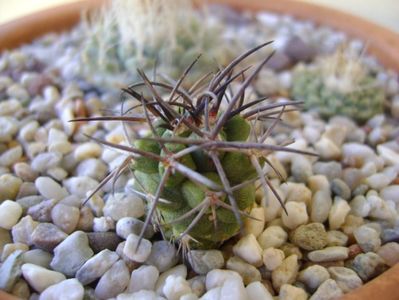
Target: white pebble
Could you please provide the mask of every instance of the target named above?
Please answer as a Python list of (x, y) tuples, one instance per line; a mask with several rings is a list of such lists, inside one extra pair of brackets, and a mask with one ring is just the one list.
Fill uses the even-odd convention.
[(187, 276), (187, 268), (185, 265), (181, 264), (174, 267), (166, 271), (161, 274), (160, 275), (157, 281), (155, 286), (155, 290), (157, 294), (162, 295), (163, 293), (163, 288), (166, 282), (166, 280), (169, 276), (173, 275), (183, 277), (181, 278), (186, 278)]
[(166, 280), (165, 284), (163, 288), (163, 293), (167, 298), (169, 300), (179, 300), (181, 296), (191, 293), (191, 289), (189, 284), (186, 279), (180, 276), (171, 275), (166, 278)]
[(92, 158), (96, 158), (101, 156), (102, 150), (101, 146), (96, 143), (92, 142), (89, 142), (81, 144), (74, 150), (74, 154), (76, 161), (81, 161), (85, 159)]
[(273, 296), (270, 293), (261, 282), (257, 281), (258, 282), (253, 282), (247, 285), (246, 289), (248, 296), (248, 300), (261, 300), (259, 299), (266, 300), (273, 300)]
[(151, 252), (152, 245), (150, 241), (146, 239), (142, 238), (139, 247), (137, 248), (140, 238), (136, 235), (132, 233), (127, 237), (125, 247), (124, 245), (123, 253), (130, 259), (137, 262), (145, 262), (149, 256)]
[(50, 286), (60, 282), (66, 279), (66, 278), (62, 273), (46, 269), (40, 266), (29, 263), (25, 263), (21, 268), (22, 274), (24, 278), (29, 284), (33, 288), (40, 293)]
[(71, 177), (63, 181), (63, 186), (67, 189), (69, 193), (84, 198), (88, 192), (96, 189), (99, 184), (99, 182), (98, 181), (86, 176), (80, 176), (78, 177)]
[(247, 262), (255, 266), (256, 267), (260, 267), (262, 264), (262, 249), (258, 242), (253, 234), (249, 234), (241, 238), (233, 247), (233, 253)]
[(77, 279), (67, 279), (49, 287), (39, 296), (39, 300), (57, 300), (61, 299), (76, 300), (82, 300), (84, 295), (84, 289)]
[(291, 299), (300, 300), (306, 300), (308, 299), (308, 295), (307, 294), (302, 288), (296, 287), (290, 284), (284, 284), (280, 289), (279, 296), (279, 300), (293, 300)]
[(110, 195), (105, 204), (103, 210), (104, 216), (110, 217), (116, 221), (125, 217), (130, 217), (139, 218), (143, 216), (145, 212), (145, 206), (143, 200), (139, 197), (133, 194), (115, 193), (114, 195)]
[(22, 148), (19, 144), (18, 146), (11, 148), (4, 152), (0, 155), (0, 166), (7, 167), (9, 167), (16, 163), (22, 156), (23, 153)]
[(12, 227), (17, 224), (22, 214), (22, 208), (20, 204), (14, 201), (8, 200), (6, 200), (0, 204), (0, 227), (9, 230), (11, 230)]
[(239, 280), (242, 280), (241, 276), (236, 272), (235, 271), (227, 270), (215, 269), (207, 273), (206, 278), (206, 289), (209, 290), (216, 287), (222, 287), (225, 281), (230, 279), (235, 278)]
[(288, 213), (287, 215), (285, 212), (282, 215), (282, 221), (285, 226), (290, 229), (294, 229), (300, 225), (305, 224), (307, 223), (309, 218), (307, 213), (306, 204), (302, 202), (288, 202), (285, 207)]
[(38, 177), (35, 181), (35, 185), (40, 194), (46, 198), (47, 199), (51, 199), (60, 200), (68, 196), (68, 192), (63, 188), (55, 181), (49, 177)]
[(137, 292), (143, 289), (148, 290), (153, 290), (155, 289), (155, 285), (159, 277), (159, 272), (156, 267), (152, 266), (143, 265), (133, 271), (131, 274), (130, 282), (127, 289), (128, 292), (131, 293)]
[(263, 231), (265, 224), (265, 211), (263, 207), (256, 207), (251, 210), (250, 215), (253, 218), (245, 218), (244, 223), (244, 232), (247, 234), (252, 234), (256, 237), (258, 237)]
[(370, 188), (377, 190), (380, 190), (388, 186), (392, 180), (392, 179), (383, 173), (377, 173), (370, 176), (365, 179), (365, 183), (370, 186)]
[(311, 214), (311, 221), (320, 223), (324, 223), (328, 218), (329, 214), (332, 204), (332, 199), (330, 195), (330, 191), (324, 190), (319, 190), (314, 194), (312, 199)]
[(378, 232), (374, 229), (366, 225), (363, 225), (355, 229), (353, 233), (357, 243), (358, 243), (363, 252), (377, 252), (381, 245), (381, 240)]
[(58, 226), (61, 229), (66, 233), (68, 234), (73, 232), (77, 225), (79, 220), (80, 214), (80, 212), (78, 208), (60, 203), (56, 205), (52, 209), (51, 213), (51, 217), (54, 225)]
[(35, 134), (40, 125), (39, 124), (37, 121), (32, 121), (22, 126), (18, 134), (19, 139), (25, 142), (30, 142), (34, 140)]
[(345, 222), (345, 219), (349, 212), (350, 212), (351, 208), (348, 203), (348, 202), (339, 197), (335, 197), (334, 200), (333, 204), (329, 213), (329, 218), (328, 216), (329, 224), (329, 228), (333, 230), (340, 228)]
[(93, 231), (98, 232), (107, 232), (112, 230), (115, 229), (115, 222), (112, 218), (108, 217), (99, 217), (93, 219)]
[(264, 264), (267, 270), (272, 271), (281, 265), (285, 257), (284, 253), (282, 250), (271, 247), (264, 250), (262, 255), (263, 261)]
[(18, 122), (15, 118), (11, 117), (0, 117), (0, 142), (7, 142), (11, 141), (13, 136), (17, 133), (18, 129)]
[(284, 244), (287, 240), (288, 239), (288, 235), (282, 227), (278, 226), (269, 226), (271, 227), (266, 228), (262, 234), (258, 237), (258, 241), (260, 245), (263, 249), (266, 249), (270, 247), (275, 247), (277, 248)]

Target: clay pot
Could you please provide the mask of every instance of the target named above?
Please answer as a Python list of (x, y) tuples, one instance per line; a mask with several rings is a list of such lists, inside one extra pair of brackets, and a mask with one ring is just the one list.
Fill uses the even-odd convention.
[[(399, 71), (399, 35), (389, 30), (354, 16), (328, 8), (306, 3), (290, 0), (267, 1), (263, 0), (207, 0), (211, 3), (227, 4), (236, 9), (253, 11), (262, 10), (291, 15), (301, 19), (311, 20), (316, 23), (326, 25), (345, 32), (351, 36), (359, 38), (368, 42), (368, 53), (373, 54), (385, 67)], [(0, 51), (14, 48), (24, 43), (28, 43), (47, 32), (57, 32), (68, 29), (78, 22), (82, 11), (94, 9), (102, 5), (106, 0), (86, 0), (53, 8), (24, 17), (0, 26)], [(377, 299), (390, 300), (399, 299), (399, 263), (386, 272), (357, 290), (343, 296), (342, 300), (372, 300)], [(0, 291), (0, 299), (7, 300), (15, 300), (19, 298)], [(199, 5), (205, 0), (196, 0)]]

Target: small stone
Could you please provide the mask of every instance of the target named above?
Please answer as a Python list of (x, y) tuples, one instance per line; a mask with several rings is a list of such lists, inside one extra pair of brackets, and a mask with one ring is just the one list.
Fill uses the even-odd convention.
[(73, 232), (77, 225), (79, 220), (80, 214), (80, 212), (78, 208), (71, 206), (70, 206), (63, 204), (58, 204), (53, 207), (53, 208), (51, 212), (51, 217), (54, 224), (60, 228), (66, 233), (68, 234)]
[(347, 201), (346, 201), (339, 197), (335, 197), (334, 200), (333, 204), (329, 213), (328, 222), (329, 220), (329, 228), (333, 230), (336, 229), (340, 228), (345, 222), (346, 217), (351, 209)]
[(281, 226), (270, 226), (265, 229), (262, 234), (258, 237), (258, 241), (260, 245), (263, 249), (268, 249), (266, 248), (273, 247), (278, 248), (286, 242), (288, 238), (288, 235)]
[(378, 232), (374, 229), (366, 225), (363, 225), (356, 229), (355, 229), (353, 233), (356, 240), (356, 241), (364, 252), (377, 252), (377, 251), (381, 245), (381, 240)]
[(310, 189), (314, 194), (319, 191), (325, 192), (329, 194), (327, 195), (330, 195), (330, 183), (328, 179), (325, 175), (314, 175), (308, 178), (308, 183), (307, 183)]
[(107, 200), (103, 209), (104, 216), (108, 216), (117, 221), (122, 218), (127, 217), (139, 218), (143, 216), (145, 212), (145, 208), (143, 200), (139, 197), (132, 194), (117, 193), (110, 196)]
[(12, 243), (12, 239), (10, 233), (10, 231), (2, 228), (0, 228), (0, 256), (2, 255), (3, 249), (6, 244)]
[(377, 253), (385, 262), (388, 266), (392, 267), (393, 266), (397, 263), (399, 262), (399, 244), (394, 242), (390, 242), (380, 247)]
[(241, 280), (242, 282), (242, 279), (238, 273), (234, 271), (228, 270), (217, 269), (210, 271), (206, 276), (206, 289), (209, 290), (216, 287), (220, 287), (223, 286), (224, 282), (228, 280), (235, 279)]
[(84, 294), (84, 289), (77, 279), (68, 279), (55, 284), (50, 286), (40, 295), (39, 300), (55, 300), (59, 299), (78, 300), (83, 300)]
[(25, 263), (21, 268), (23, 276), (33, 289), (40, 293), (50, 286), (60, 282), (67, 278), (61, 273), (49, 270), (40, 266), (28, 263)]
[(92, 142), (88, 142), (86, 143), (80, 144), (74, 151), (74, 155), (76, 160), (79, 161), (83, 161), (81, 160), (92, 158), (96, 158), (101, 156), (102, 150), (101, 146), (96, 143)]
[(332, 199), (330, 195), (330, 192), (325, 190), (318, 190), (313, 196), (311, 208), (311, 216), (310, 218), (312, 222), (323, 223), (327, 220), (329, 215), (330, 209), (332, 206)]
[(105, 249), (89, 259), (82, 266), (76, 273), (76, 277), (84, 286), (94, 281), (102, 276), (105, 272), (109, 270), (114, 263), (120, 258), (116, 253), (109, 250)]
[(326, 268), (322, 266), (318, 265), (315, 265), (308, 267), (300, 272), (298, 276), (298, 281), (306, 285), (306, 287), (310, 290), (308, 291), (314, 292), (322, 283), (330, 278), (330, 275)]
[(181, 264), (174, 267), (166, 271), (161, 274), (160, 275), (156, 283), (155, 288), (156, 293), (160, 295), (163, 295), (163, 289), (165, 285), (166, 281), (167, 278), (172, 275), (177, 276), (181, 276), (179, 277), (186, 278), (187, 276), (187, 268), (186, 266)]
[(340, 179), (336, 179), (338, 178), (334, 179), (333, 179), (331, 183), (331, 189), (334, 194), (345, 200), (349, 200), (351, 196), (351, 191), (347, 184), (343, 181)]
[(306, 224), (309, 218), (307, 212), (305, 203), (293, 202), (289, 202), (285, 205), (286, 211), (287, 209), (288, 214), (284, 213), (282, 215), (282, 220), (284, 225), (290, 229), (294, 229), (300, 225), (305, 224)]
[[(133, 233), (139, 236), (144, 226), (144, 222), (136, 218), (130, 217), (125, 217), (120, 219), (119, 219), (116, 224), (116, 233), (121, 237), (125, 239), (127, 238), (129, 234)], [(147, 227), (144, 233), (144, 237), (149, 240), (154, 234), (154, 230), (153, 230), (152, 226), (147, 226)]]
[(328, 247), (322, 250), (318, 250), (308, 253), (308, 258), (313, 262), (326, 262), (344, 260), (349, 257), (348, 256), (348, 248), (344, 247), (335, 246), (331, 247)]
[(51, 220), (51, 214), (52, 208), (56, 205), (57, 201), (53, 199), (48, 199), (50, 200), (44, 200), (33, 206), (28, 208), (27, 213), (29, 215), (36, 221), (43, 222), (50, 222)]
[(11, 292), (12, 295), (14, 295), (20, 299), (29, 299), (31, 294), (30, 291), (29, 287), (27, 283), (24, 279), (19, 279), (15, 284)]
[(151, 291), (155, 289), (155, 285), (159, 277), (159, 272), (156, 267), (152, 266), (143, 265), (138, 268), (138, 269), (132, 271), (131, 275), (130, 282), (127, 289), (128, 292), (131, 293), (137, 292), (144, 289), (145, 290), (151, 290)]
[(205, 293), (206, 289), (205, 284), (206, 276), (204, 275), (198, 275), (188, 280), (189, 283), (193, 293), (200, 297)]
[(320, 223), (311, 223), (306, 225), (302, 225), (295, 229), (292, 236), (292, 242), (303, 249), (310, 251), (317, 250), (321, 249), (325, 247), (327, 243), (327, 234), (325, 230), (324, 225)]
[(331, 161), (329, 162), (317, 162), (312, 165), (313, 173), (323, 175), (327, 177), (329, 181), (333, 181), (332, 180), (337, 178), (341, 178), (342, 174), (342, 166), (339, 162)]
[(56, 152), (64, 155), (72, 151), (72, 147), (71, 143), (68, 142), (68, 138), (66, 134), (62, 131), (54, 128), (49, 129), (48, 140), (48, 148), (50, 152)]
[(295, 181), (300, 182), (306, 183), (309, 177), (313, 175), (312, 166), (311, 162), (307, 159), (303, 158), (301, 159), (293, 160), (291, 166), (291, 175), (294, 177)]
[(12, 140), (13, 136), (17, 133), (18, 129), (18, 121), (13, 117), (4, 117), (0, 116), (0, 142), (8, 142)]
[(284, 48), (284, 52), (288, 57), (294, 61), (303, 61), (305, 62), (310, 60), (315, 56), (316, 52), (311, 45), (308, 44), (304, 41), (299, 37), (299, 36), (295, 35), (288, 39), (288, 40)]
[(32, 182), (36, 181), (35, 180), (38, 176), (38, 172), (34, 171), (29, 164), (28, 164), (24, 162), (18, 162), (14, 164), (13, 169), (15, 174), (20, 178), (25, 181)]
[(85, 198), (87, 193), (90, 191), (95, 190), (99, 184), (99, 182), (98, 181), (86, 176), (81, 176), (77, 177), (71, 177), (63, 181), (64, 186), (68, 191), (69, 193), (77, 196), (83, 198)]
[(233, 247), (233, 253), (247, 262), (256, 267), (260, 267), (262, 264), (262, 249), (258, 242), (253, 234), (249, 234), (241, 238)]
[(348, 241), (348, 236), (346, 235), (342, 232), (340, 231), (332, 230), (327, 232), (327, 245), (330, 246), (346, 246)]
[(205, 274), (214, 269), (221, 269), (224, 265), (224, 258), (222, 252), (218, 250), (191, 250), (188, 255), (188, 259), (193, 270), (198, 274)]
[(278, 292), (282, 286), (282, 285), (287, 283), (290, 284), (294, 283), (297, 276), (299, 270), (298, 259), (297, 255), (292, 255), (283, 260), (282, 264), (274, 270), (272, 272), (272, 280), (273, 286)]
[(153, 243), (150, 254), (146, 261), (147, 264), (155, 266), (161, 273), (166, 271), (177, 264), (179, 258), (175, 247), (173, 243), (169, 243), (168, 241), (160, 240), (162, 241), (157, 241)]
[(351, 211), (350, 211), (353, 215), (364, 218), (365, 216), (366, 218), (369, 214), (371, 209), (371, 205), (370, 204), (363, 195), (359, 195), (355, 197), (354, 197), (350, 203)]
[(312, 191), (307, 188), (305, 184), (301, 183), (287, 182), (287, 183), (283, 185), (287, 187), (286, 192), (286, 202), (292, 202), (290, 201), (297, 202), (302, 202), (306, 204), (307, 206), (310, 205), (312, 196)]
[(31, 240), (32, 238), (32, 244), (39, 248), (50, 252), (58, 245), (67, 238), (67, 234), (62, 231), (56, 226), (50, 223), (39, 223), (35, 229), (32, 233)]
[(317, 142), (316, 142), (314, 146), (316, 151), (319, 155), (321, 159), (326, 160), (336, 160), (340, 159), (341, 155), (341, 150), (339, 146), (338, 146), (328, 138), (324, 137), (323, 137)]
[(361, 167), (367, 162), (376, 161), (376, 155), (373, 149), (368, 146), (364, 144), (352, 143), (347, 143), (342, 146), (342, 162), (346, 165), (357, 168)]
[(266, 300), (273, 300), (273, 296), (270, 293), (261, 282), (257, 281), (258, 282), (253, 282), (249, 284), (246, 286), (246, 290), (248, 295), (248, 300), (261, 300), (259, 299)]
[(22, 214), (22, 207), (17, 202), (9, 200), (6, 200), (0, 204), (0, 227), (9, 230), (15, 225), (19, 222), (18, 221)]
[(332, 279), (336, 281), (338, 285), (344, 293), (347, 293), (363, 285), (362, 281), (356, 273), (352, 270), (348, 268), (342, 267), (329, 267), (328, 270), (330, 274)]
[(263, 258), (263, 262), (267, 270), (272, 271), (279, 267), (283, 261), (285, 257), (285, 255), (283, 251), (282, 250), (271, 247), (269, 247), (263, 251), (262, 258)]
[(4, 152), (0, 154), (0, 166), (7, 167), (9, 167), (16, 163), (17, 161), (21, 159), (23, 152), (22, 148), (19, 144), (18, 146), (11, 148)]
[(300, 300), (307, 300), (308, 298), (308, 296), (306, 292), (301, 288), (288, 284), (284, 284), (280, 289), (279, 296), (279, 300), (293, 300), (291, 299)]
[(84, 206), (80, 209), (79, 216), (79, 220), (75, 229), (87, 232), (89, 232), (93, 230), (93, 223), (94, 217), (92, 212), (89, 207), (85, 206)]
[(22, 183), (22, 180), (10, 174), (2, 174), (4, 175), (0, 175), (0, 203), (5, 200), (15, 200), (19, 190)]
[(399, 203), (399, 185), (390, 185), (390, 186), (383, 188), (380, 192), (380, 196), (386, 201), (391, 200), (389, 201), (394, 201), (395, 203)]
[(46, 172), (46, 174), (55, 180), (60, 181), (64, 180), (68, 175), (67, 170), (66, 172), (63, 168), (57, 167), (49, 169)]
[(151, 252), (151, 249), (152, 245), (150, 241), (146, 239), (142, 238), (141, 241), (140, 241), (140, 237), (134, 234), (130, 234), (126, 239), (126, 243), (123, 250), (123, 253), (130, 259), (137, 262), (145, 262), (149, 256)]
[(339, 299), (343, 294), (342, 290), (339, 287), (336, 281), (332, 279), (328, 279), (322, 283), (317, 290), (309, 299), (310, 300), (324, 300)]
[(0, 289), (6, 292), (11, 292), (15, 284), (19, 278), (21, 274), (22, 256), (23, 251), (18, 250), (10, 254), (5, 261), (1, 264), (0, 269)]
[(49, 177), (38, 177), (35, 181), (35, 185), (40, 194), (44, 196), (45, 198), (50, 199), (60, 200), (67, 196), (68, 195), (67, 191), (63, 188), (55, 181)]
[(235, 277), (231, 278), (228, 278), (223, 284), (220, 291), (220, 298), (218, 299), (225, 300), (223, 299), (236, 300), (247, 299), (246, 289), (245, 288), (242, 279), (238, 277), (239, 278)]
[(380, 190), (386, 187), (390, 184), (392, 180), (390, 177), (383, 173), (377, 173), (370, 176), (365, 179), (365, 183), (368, 184), (369, 187), (376, 190)]
[(399, 155), (397, 152), (382, 144), (377, 146), (377, 151), (379, 154), (388, 165), (396, 165), (399, 160)]
[(186, 279), (179, 276), (171, 275), (166, 278), (166, 280), (165, 284), (163, 288), (163, 293), (167, 298), (169, 300), (180, 300), (183, 295), (191, 293), (191, 289), (189, 284), (186, 280)]
[(25, 244), (21, 243), (11, 243), (4, 245), (0, 261), (5, 261), (9, 255), (16, 251), (20, 250), (24, 252), (28, 251), (29, 250), (29, 246)]
[(21, 186), (20, 185), (20, 189), (16, 198), (18, 199), (23, 198), (29, 196), (34, 196), (38, 194), (38, 192), (33, 182), (23, 182)]
[(351, 265), (351, 269), (353, 269), (359, 276), (365, 282), (379, 275), (386, 270), (386, 266), (383, 259), (375, 253), (369, 252), (364, 254), (360, 254), (355, 257)]
[(23, 253), (23, 262), (33, 264), (48, 269), (50, 268), (50, 263), (53, 257), (50, 253), (40, 249), (33, 249)]
[(265, 215), (264, 208), (262, 207), (256, 207), (251, 210), (250, 214), (251, 218), (245, 218), (244, 223), (244, 234), (252, 234), (256, 237), (257, 237), (263, 232), (265, 224)]
[(35, 157), (33, 159), (31, 162), (31, 166), (33, 170), (37, 172), (42, 173), (49, 169), (56, 167), (60, 164), (62, 159), (62, 155), (60, 153), (54, 152), (45, 152), (39, 154)]
[(230, 270), (236, 271), (241, 276), (243, 280), (245, 285), (255, 281), (260, 281), (261, 279), (261, 274), (259, 270), (254, 266), (245, 262), (245, 261), (238, 257), (234, 256), (233, 256), (228, 259), (228, 260), (226, 264), (226, 268)]
[(118, 237), (116, 233), (112, 232), (88, 232), (87, 235), (89, 240), (89, 244), (95, 254), (105, 249), (108, 249), (112, 251), (116, 250), (116, 249), (118, 245), (122, 240)]
[(32, 245), (32, 241), (31, 237), (33, 232), (38, 224), (38, 222), (35, 222), (29, 215), (24, 217), (17, 223), (17, 224), (12, 227), (12, 234), (13, 240), (16, 244), (18, 242), (27, 244), (28, 246)]
[(80, 231), (76, 231), (70, 235), (57, 246), (54, 250), (54, 257), (50, 264), (53, 269), (71, 277), (74, 276), (79, 269), (89, 258), (93, 256), (93, 252), (89, 245), (87, 236), (84, 232)]
[(91, 158), (91, 159), (84, 160), (78, 164), (77, 168), (76, 169), (76, 175), (79, 176), (87, 176), (99, 181), (101, 181), (106, 175), (108, 171), (108, 167), (105, 163), (98, 159)]

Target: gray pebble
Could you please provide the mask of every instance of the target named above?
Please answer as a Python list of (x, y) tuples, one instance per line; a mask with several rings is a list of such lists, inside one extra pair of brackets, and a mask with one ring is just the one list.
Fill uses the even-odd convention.
[(52, 208), (56, 205), (57, 201), (53, 199), (48, 199), (50, 200), (45, 200), (35, 205), (28, 208), (27, 213), (29, 215), (36, 221), (45, 222), (51, 222), (51, 214)]
[(11, 292), (15, 284), (19, 278), (21, 274), (21, 267), (23, 262), (22, 255), (23, 251), (19, 250), (16, 250), (8, 256), (6, 260), (1, 264), (0, 269), (0, 289), (7, 292)]
[(90, 246), (94, 252), (95, 253), (97, 253), (105, 249), (108, 249), (112, 251), (116, 250), (116, 249), (118, 245), (122, 240), (116, 233), (112, 232), (89, 232), (87, 234), (89, 241)]
[(284, 49), (284, 53), (291, 59), (294, 61), (309, 61), (315, 56), (316, 52), (314, 48), (310, 45), (306, 43), (299, 37), (295, 35), (290, 38), (287, 42)]
[(309, 299), (310, 300), (326, 300), (339, 299), (343, 294), (342, 290), (340, 288), (335, 280), (331, 279), (328, 279), (322, 283), (316, 291)]
[(198, 274), (202, 275), (207, 273), (213, 269), (221, 269), (224, 265), (224, 258), (222, 252), (218, 250), (191, 250), (188, 254), (188, 259), (193, 270)]
[(377, 252), (381, 245), (381, 240), (379, 236), (379, 232), (372, 228), (366, 225), (362, 225), (354, 230), (353, 234), (357, 242), (363, 251), (364, 252)]
[(44, 152), (46, 153), (41, 153), (34, 157), (32, 161), (31, 162), (31, 166), (33, 170), (37, 172), (42, 173), (51, 168), (57, 167), (60, 163), (62, 159), (62, 155), (60, 153), (54, 152)]
[(356, 272), (363, 281), (367, 281), (379, 275), (387, 269), (387, 267), (384, 262), (382, 258), (376, 254), (371, 252), (369, 252), (364, 254), (360, 254), (355, 257), (350, 267)]
[(38, 195), (38, 192), (33, 182), (23, 182), (21, 185), (18, 193), (16, 199), (18, 199), (29, 196), (33, 196)]
[(226, 267), (227, 269), (235, 271), (240, 274), (240, 275), (243, 279), (245, 285), (247, 285), (251, 283), (251, 282), (260, 281), (261, 279), (261, 274), (259, 270), (257, 268), (241, 259), (238, 257), (234, 256), (230, 258), (229, 258), (227, 262), (226, 263)]
[(297, 280), (302, 283), (305, 284), (309, 291), (313, 292), (325, 281), (330, 278), (330, 275), (326, 268), (322, 266), (318, 265), (315, 265), (308, 267), (300, 272)]
[(318, 162), (314, 163), (312, 167), (313, 169), (313, 173), (316, 174), (320, 174), (326, 176), (329, 180), (330, 181), (336, 178), (341, 178), (342, 174), (342, 165), (338, 162), (333, 161), (329, 162)]
[(119, 257), (116, 253), (109, 250), (105, 249), (94, 256), (85, 262), (80, 269), (76, 272), (76, 278), (84, 285), (86, 285), (101, 277), (119, 258)]
[(81, 176), (77, 177), (71, 177), (65, 180), (64, 181), (63, 183), (66, 188), (70, 194), (73, 194), (79, 197), (85, 198), (87, 193), (87, 192), (95, 190), (99, 183), (98, 181), (86, 176)]
[(348, 248), (344, 247), (336, 246), (332, 246), (334, 247), (328, 247), (322, 250), (318, 250), (308, 253), (308, 258), (313, 262), (324, 262), (335, 261), (344, 260), (349, 257), (348, 256), (349, 253)]
[(129, 271), (126, 265), (123, 260), (120, 260), (113, 264), (113, 265), (100, 279), (95, 289), (95, 294), (98, 298), (103, 299), (108, 299), (116, 296), (121, 293), (125, 290), (129, 283), (130, 276)]
[(16, 200), (17, 203), (20, 204), (24, 212), (25, 213), (29, 208), (38, 204), (45, 200), (45, 199), (43, 196), (35, 195), (32, 196), (27, 196)]
[(23, 253), (23, 262), (25, 263), (29, 263), (40, 266), (44, 268), (49, 269), (50, 267), (50, 263), (53, 257), (53, 255), (48, 252), (41, 249), (33, 249)]
[[(144, 222), (136, 218), (130, 217), (126, 217), (119, 219), (116, 224), (116, 233), (121, 237), (125, 239), (127, 238), (129, 234), (133, 233), (137, 235), (140, 235), (143, 227), (144, 226)], [(147, 226), (146, 230), (144, 232), (144, 238), (149, 239), (154, 235), (154, 231), (152, 227), (153, 226)]]
[(108, 167), (105, 163), (98, 159), (92, 158), (84, 160), (83, 161), (79, 163), (76, 169), (76, 175), (79, 176), (87, 176), (99, 181), (101, 181), (106, 175), (108, 171)]
[(340, 179), (336, 178), (332, 180), (331, 185), (331, 189), (334, 194), (346, 200), (349, 200), (351, 195), (351, 191), (347, 184), (343, 181)]
[(11, 231), (14, 243), (23, 243), (28, 245), (32, 245), (32, 237), (31, 239), (32, 234), (36, 227), (37, 227), (38, 223), (33, 220), (31, 216), (27, 216), (23, 217), (17, 224), (13, 226)]
[(344, 293), (347, 293), (363, 285), (363, 283), (359, 276), (351, 269), (344, 267), (329, 267), (328, 270), (330, 274), (332, 279), (336, 281), (338, 285)]
[(178, 261), (178, 257), (177, 252), (175, 246), (167, 241), (161, 240), (162, 241), (157, 241), (153, 243), (150, 255), (146, 260), (146, 264), (152, 265), (156, 267), (161, 273), (167, 270), (176, 265)]
[(327, 245), (330, 246), (346, 246), (348, 241), (348, 236), (344, 233), (340, 231), (336, 230), (332, 230), (327, 232)]
[(89, 241), (87, 236), (84, 232), (80, 231), (76, 231), (70, 235), (63, 241), (54, 249), (54, 257), (50, 264), (53, 269), (66, 275), (67, 276), (73, 277), (79, 269), (89, 258), (93, 256), (93, 252), (89, 245)]
[(52, 223), (39, 223), (33, 232), (31, 237), (33, 245), (37, 246), (36, 247), (50, 252), (65, 239), (67, 238), (67, 234), (65, 233)]
[(10, 231), (2, 228), (0, 228), (0, 257), (2, 253), (5, 245), (8, 244), (12, 243), (11, 234), (10, 236)]
[(303, 157), (303, 158), (296, 159), (292, 160), (291, 169), (291, 175), (294, 177), (295, 181), (300, 182), (306, 183), (309, 177), (313, 175), (312, 166), (311, 162), (307, 159)]

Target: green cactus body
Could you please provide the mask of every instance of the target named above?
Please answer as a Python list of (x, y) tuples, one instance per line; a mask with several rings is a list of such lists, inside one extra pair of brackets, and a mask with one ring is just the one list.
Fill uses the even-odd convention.
[[(198, 90), (192, 88), (185, 95), (175, 86), (169, 89), (170, 95), (165, 95), (165, 83), (148, 80), (144, 72), (139, 72), (144, 81), (126, 88), (124, 92), (143, 104), (140, 108), (136, 105), (138, 112), (128, 111), (134, 115), (134, 121), (148, 123), (149, 133), (136, 139), (131, 147), (100, 141), (105, 144), (128, 152), (132, 158), (131, 168), (135, 178), (133, 190), (148, 202), (148, 209), (141, 237), (147, 226), (154, 225), (169, 239), (176, 240), (189, 247), (198, 248), (211, 248), (236, 235), (255, 204), (257, 187), (266, 191), (270, 185), (263, 169), (264, 157), (275, 150), (310, 154), (309, 153), (277, 145), (267, 145), (265, 142), (270, 131), (260, 132), (257, 138), (252, 123), (263, 113), (270, 114), (270, 106), (274, 111), (278, 106), (283, 107), (300, 104), (292, 101), (275, 105), (266, 105), (257, 109), (252, 108), (265, 99), (244, 104), (245, 89), (258, 74), (271, 56), (264, 59), (241, 85), (235, 95), (229, 96), (225, 94), (233, 78), (242, 78), (233, 70), (247, 57), (270, 43), (265, 43), (246, 52), (219, 72)], [(123, 116), (111, 119), (124, 120), (132, 122), (132, 117)], [(222, 101), (226, 101), (227, 105), (222, 105)], [(273, 189), (274, 196), (279, 197)], [(181, 82), (186, 77), (180, 77)]]
[(313, 67), (299, 66), (294, 73), (292, 91), (294, 98), (304, 101), (304, 105), (306, 109), (316, 111), (324, 118), (328, 118), (337, 115), (342, 115), (347, 116), (359, 122), (364, 122), (375, 115), (383, 112), (385, 96), (383, 88), (378, 84), (376, 79), (372, 75), (365, 72), (358, 59), (346, 57), (341, 52), (334, 55), (320, 60)]

